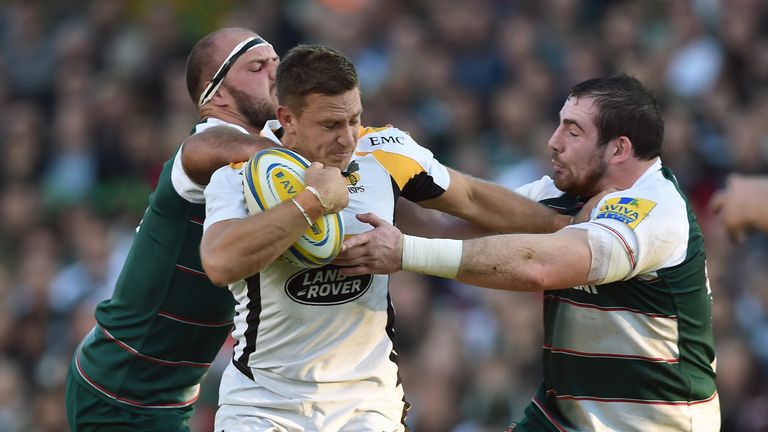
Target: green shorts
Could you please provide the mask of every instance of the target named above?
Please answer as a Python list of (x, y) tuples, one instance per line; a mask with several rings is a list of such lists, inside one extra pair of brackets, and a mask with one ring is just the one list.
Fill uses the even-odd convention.
[(189, 420), (193, 412), (193, 407), (161, 409), (132, 407), (106, 398), (84, 381), (71, 365), (66, 383), (66, 413), (71, 432), (111, 431), (130, 432), (130, 431), (185, 432), (190, 432)]

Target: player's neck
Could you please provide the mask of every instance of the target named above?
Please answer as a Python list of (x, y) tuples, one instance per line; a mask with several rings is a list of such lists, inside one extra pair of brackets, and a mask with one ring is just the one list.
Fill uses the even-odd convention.
[(296, 139), (295, 135), (286, 133), (284, 133), (280, 138), (280, 140), (284, 147), (289, 148), (287, 149), (292, 149), (295, 147)]
[(637, 181), (657, 160), (657, 158), (649, 160), (643, 160), (631, 158), (618, 165), (613, 166), (600, 190), (614, 189), (619, 190), (624, 190), (633, 186)]
[(203, 107), (200, 111), (200, 116), (203, 120), (210, 117), (214, 118), (233, 124), (240, 126), (247, 130), (250, 134), (254, 134), (258, 135), (263, 125), (251, 125), (241, 114), (225, 109), (208, 109), (207, 107)]

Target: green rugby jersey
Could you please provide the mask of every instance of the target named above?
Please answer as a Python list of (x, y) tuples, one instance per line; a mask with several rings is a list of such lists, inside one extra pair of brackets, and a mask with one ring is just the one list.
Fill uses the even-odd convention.
[[(608, 230), (627, 243), (627, 252), (635, 268), (625, 280), (600, 285), (548, 291), (544, 295), (545, 339), (543, 349), (544, 379), (518, 430), (540, 430), (542, 423), (550, 430), (693, 431), (718, 431), (720, 424), (719, 404), (715, 384), (715, 355), (711, 321), (711, 297), (706, 276), (703, 238), (692, 210), (669, 170), (658, 161), (630, 189), (605, 195), (589, 222), (570, 228)], [(565, 213), (575, 214), (578, 210), (573, 199), (558, 191), (550, 179), (546, 177), (517, 191)]]
[[(162, 408), (188, 406), (197, 400), (200, 383), (232, 328), (235, 302), (227, 289), (213, 285), (202, 270), (199, 248), (205, 214), (205, 206), (200, 187), (198, 199), (184, 199), (173, 186), (172, 176), (185, 175), (179, 161), (173, 164), (178, 155), (165, 163), (156, 189), (149, 198), (149, 205), (137, 230), (128, 256), (118, 280), (112, 298), (99, 304), (96, 310), (97, 324), (84, 340), (75, 355), (75, 364), (80, 378), (111, 400), (135, 407)], [(196, 131), (218, 124), (227, 124), (210, 118), (206, 123), (197, 126)]]

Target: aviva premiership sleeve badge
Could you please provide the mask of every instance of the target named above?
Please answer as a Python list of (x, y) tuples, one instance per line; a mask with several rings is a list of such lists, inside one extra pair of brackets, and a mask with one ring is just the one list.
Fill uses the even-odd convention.
[(633, 229), (647, 216), (656, 205), (656, 203), (647, 199), (624, 197), (617, 197), (606, 200), (599, 210), (595, 219), (599, 219), (604, 218), (617, 220), (622, 222)]

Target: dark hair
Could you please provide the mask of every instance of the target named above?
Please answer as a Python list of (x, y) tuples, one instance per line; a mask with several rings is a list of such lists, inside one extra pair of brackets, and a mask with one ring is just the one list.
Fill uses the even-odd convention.
[(598, 146), (604, 146), (609, 141), (620, 136), (627, 136), (632, 143), (635, 156), (643, 160), (649, 160), (660, 155), (664, 132), (664, 124), (659, 106), (653, 94), (636, 78), (622, 74), (608, 78), (599, 78), (587, 80), (575, 85), (570, 91), (568, 98), (574, 97), (577, 99), (583, 97), (594, 98), (594, 103), (597, 110), (595, 121), (598, 131)]
[(339, 52), (329, 47), (318, 45), (300, 45), (289, 50), (281, 60), (276, 73), (277, 94), (279, 103), (300, 114), (304, 107), (304, 97), (313, 93), (334, 96), (342, 94), (358, 87), (359, 83), (356, 69), (349, 59)]
[(257, 35), (253, 31), (245, 28), (232, 27), (217, 30), (205, 36), (194, 45), (187, 58), (186, 67), (186, 83), (188, 92), (195, 106), (197, 106), (200, 95), (203, 91), (205, 86), (205, 82), (212, 79), (227, 53), (221, 53), (217, 52), (218, 47), (216, 45), (217, 39), (228, 33), (241, 33), (246, 37), (249, 35)]

